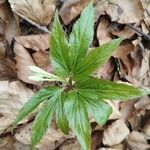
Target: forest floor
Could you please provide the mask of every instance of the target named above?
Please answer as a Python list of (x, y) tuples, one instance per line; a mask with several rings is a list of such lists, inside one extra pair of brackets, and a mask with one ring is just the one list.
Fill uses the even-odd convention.
[[(37, 66), (49, 72), (53, 72), (49, 58), (49, 38), (55, 12), (57, 8), (66, 34), (70, 34), (73, 25), (86, 5), (88, 4), (89, 0), (4, 0), (0, 0), (0, 150), (30, 150), (30, 129), (36, 113), (36, 111), (18, 125), (14, 130), (13, 135), (10, 131), (10, 128), (19, 110), (23, 105), (35, 92), (43, 87), (47, 86), (51, 83), (45, 82), (34, 82), (28, 79), (28, 76), (32, 74), (28, 66)], [(128, 83), (141, 88), (146, 87), (150, 87), (150, 0), (94, 0), (95, 16), (95, 21), (94, 38), (92, 46), (95, 47), (110, 41), (115, 38), (120, 37), (125, 38), (114, 54), (104, 66), (96, 72), (96, 76), (108, 80)], [(93, 119), (91, 120), (92, 132), (92, 150), (146, 150), (150, 149), (150, 97), (145, 95), (145, 97), (128, 101), (121, 102), (117, 101), (113, 102), (107, 101), (113, 107), (113, 112), (108, 121), (103, 127), (99, 127)], [(58, 130), (54, 120), (47, 133), (42, 140), (37, 146), (37, 150), (79, 150), (80, 148), (79, 143), (70, 131), (70, 135), (64, 135)]]

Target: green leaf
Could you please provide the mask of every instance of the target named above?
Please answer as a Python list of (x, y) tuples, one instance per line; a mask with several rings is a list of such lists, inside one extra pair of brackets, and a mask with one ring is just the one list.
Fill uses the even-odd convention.
[(95, 93), (88, 91), (88, 94), (86, 90), (80, 90), (79, 92), (86, 100), (86, 106), (88, 110), (89, 114), (91, 114), (95, 119), (100, 126), (103, 126), (105, 124), (112, 112), (112, 110), (111, 106), (106, 103), (106, 102), (99, 100), (99, 99)]
[(36, 117), (34, 122), (33, 123), (31, 131), (31, 144), (33, 148), (39, 141), (40, 143), (40, 141), (48, 129), (49, 126), (55, 110), (56, 110), (57, 104), (57, 99), (60, 95), (61, 91), (58, 87), (53, 93), (52, 97), (46, 101), (45, 107), (44, 105), (41, 111), (40, 111)]
[(67, 119), (64, 112), (64, 103), (65, 97), (64, 93), (60, 93), (62, 94), (58, 97), (57, 101), (56, 116), (56, 122), (58, 127), (63, 133), (68, 134), (69, 130), (69, 127)]
[(81, 82), (78, 82), (76, 86), (81, 89), (83, 89), (91, 92), (91, 93), (95, 92), (101, 100), (107, 99), (112, 100), (128, 100), (144, 96), (150, 93), (150, 90), (144, 90), (136, 88), (136, 87), (121, 83), (117, 83), (105, 80), (98, 79), (94, 78), (86, 78), (88, 79)]
[(119, 44), (119, 43), (123, 40), (119, 38), (119, 39), (112, 40), (111, 42), (104, 44), (101, 46), (94, 49), (89, 52), (86, 56), (77, 66), (75, 70), (75, 77), (78, 78), (83, 78), (88, 75), (89, 75), (95, 71), (101, 66), (106, 63), (108, 59), (112, 56), (113, 52), (115, 51)]
[(61, 25), (58, 17), (58, 13), (56, 13), (53, 25), (52, 30), (50, 37), (50, 53), (51, 57), (50, 55), (52, 62), (52, 64), (54, 71), (58, 76), (63, 77), (67, 77), (69, 73), (70, 69), (69, 60), (69, 47), (70, 47), (68, 42), (65, 36), (65, 34)]
[(85, 8), (81, 14), (80, 18), (77, 21), (74, 26), (72, 30), (72, 32), (70, 36), (70, 40), (69, 41), (71, 45), (71, 63), (72, 69), (73, 71), (77, 63), (79, 63), (81, 59), (85, 57), (87, 51), (92, 42), (93, 38), (94, 24), (94, 11), (93, 4), (91, 1), (90, 4)]
[(20, 111), (16, 118), (14, 122), (14, 125), (12, 126), (16, 126), (18, 122), (24, 118), (31, 112), (37, 108), (40, 103), (47, 99), (51, 97), (56, 89), (55, 87), (46, 87), (48, 88), (44, 88), (37, 92), (30, 100), (26, 102)]
[(72, 130), (77, 137), (77, 138), (81, 145), (83, 150), (90, 150), (91, 138), (90, 133), (91, 135), (91, 129), (89, 120), (87, 110), (86, 112), (85, 102), (84, 104), (85, 99), (80, 95), (77, 92), (73, 91), (68, 93), (67, 92), (67, 97), (68, 96), (65, 102), (64, 109), (65, 107), (65, 111), (69, 124), (69, 125)]

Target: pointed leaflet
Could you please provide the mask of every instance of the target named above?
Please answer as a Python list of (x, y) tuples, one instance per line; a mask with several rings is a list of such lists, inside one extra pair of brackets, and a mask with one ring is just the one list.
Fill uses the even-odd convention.
[(53, 116), (55, 110), (57, 106), (57, 98), (60, 96), (61, 92), (61, 91), (58, 87), (53, 93), (52, 97), (46, 101), (45, 105), (42, 109), (38, 114), (36, 117), (34, 122), (33, 123), (31, 131), (31, 144), (33, 148), (39, 141), (40, 143), (40, 141), (46, 132), (50, 124), (50, 122)]
[(67, 93), (67, 97), (68, 96), (65, 102), (64, 109), (65, 107), (65, 111), (69, 124), (70, 128), (71, 128), (79, 141), (81, 145), (83, 150), (90, 150), (91, 138), (90, 134), (91, 132), (90, 124), (84, 102), (86, 100), (83, 97), (76, 92), (74, 91)]
[(14, 126), (21, 120), (25, 117), (31, 112), (38, 107), (39, 104), (43, 101), (49, 98), (53, 95), (53, 92), (57, 89), (54, 87), (46, 87), (48, 88), (44, 88), (37, 92), (30, 100), (25, 103), (23, 107), (20, 111), (16, 118), (15, 123), (14, 121)]
[(84, 78), (85, 75), (89, 75), (95, 71), (101, 66), (110, 58), (112, 54), (116, 49), (119, 44), (122, 40), (123, 39), (115, 39), (108, 43), (104, 44), (101, 46), (94, 49), (86, 55), (86, 56), (78, 65), (75, 70), (75, 77), (82, 78)]
[(71, 56), (72, 60), (71, 64), (72, 68), (73, 69), (80, 60), (85, 57), (87, 51), (92, 42), (93, 38), (94, 22), (94, 11), (93, 4), (91, 1), (90, 4), (85, 8), (81, 14), (80, 18), (77, 21), (74, 26), (72, 30), (72, 32), (70, 36), (70, 40), (69, 41), (71, 45)]
[(88, 94), (87, 91), (83, 90), (80, 90), (79, 92), (86, 100), (86, 106), (88, 110), (89, 114), (91, 114), (95, 119), (100, 126), (103, 126), (105, 124), (112, 112), (112, 110), (111, 106), (109, 106), (106, 102), (99, 100), (98, 96), (97, 98), (94, 92), (93, 94), (91, 91), (88, 91)]
[(57, 99), (57, 103), (56, 114), (56, 122), (58, 127), (63, 133), (68, 134), (69, 130), (69, 127), (67, 119), (64, 112), (64, 107), (65, 93), (62, 92)]
[(54, 72), (58, 75), (63, 77), (67, 77), (69, 73), (70, 68), (69, 63), (69, 45), (67, 40), (65, 36), (65, 34), (61, 25), (58, 17), (58, 13), (56, 13), (53, 25), (52, 30), (50, 37), (50, 52), (52, 61), (52, 65), (54, 69)]
[(117, 83), (105, 80), (98, 79), (94, 78), (86, 78), (88, 79), (77, 83), (77, 87), (81, 89), (83, 89), (91, 92), (92, 94), (93, 92), (97, 93), (98, 97), (101, 99), (118, 100), (128, 100), (140, 97), (146, 95), (150, 93), (150, 90), (145, 90), (139, 89), (135, 87), (125, 84)]

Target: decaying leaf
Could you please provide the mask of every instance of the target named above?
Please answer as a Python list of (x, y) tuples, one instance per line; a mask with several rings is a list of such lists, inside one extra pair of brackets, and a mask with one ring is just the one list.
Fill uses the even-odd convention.
[(41, 25), (48, 25), (50, 23), (54, 13), (55, 9), (55, 1), (53, 0), (33, 0), (35, 1), (23, 0), (20, 1), (16, 0), (9, 0), (9, 1), (11, 5), (12, 10), (17, 14), (24, 18), (25, 19), (30, 22), (34, 22)]
[(65, 25), (68, 25), (75, 17), (79, 15), (84, 8), (88, 3), (90, 1), (86, 0), (65, 0), (62, 7), (60, 11), (60, 15)]
[[(49, 35), (47, 34), (44, 34), (40, 35), (33, 35), (16, 37), (15, 39), (16, 41), (14, 46), (14, 50), (16, 57), (15, 56), (16, 61), (16, 65), (17, 73), (18, 78), (27, 83), (35, 84), (39, 84), (38, 83), (30, 80), (28, 78), (31, 74), (31, 69), (30, 71), (29, 66), (37, 66), (41, 67), (47, 71), (51, 71), (51, 68), (49, 63), (48, 62), (48, 57), (45, 51), (46, 50), (49, 48), (49, 44), (48, 41)], [(31, 55), (28, 50), (28, 49), (32, 49), (34, 53), (33, 53), (31, 57)], [(33, 59), (32, 57), (33, 55)]]
[(97, 36), (99, 43), (100, 44), (104, 44), (111, 41), (111, 38), (108, 32), (108, 27), (110, 23), (110, 20), (105, 17), (104, 17), (100, 19), (100, 22), (98, 26), (97, 32)]
[(20, 36), (15, 38), (16, 41), (26, 48), (31, 49), (33, 49), (35, 51), (43, 50), (44, 51), (49, 48), (49, 34), (37, 34), (39, 35), (34, 35)]
[(11, 82), (5, 81), (1, 81), (0, 84), (0, 115), (1, 113), (2, 117), (0, 117), (0, 134), (7, 128), (12, 124), (18, 113), (18, 112), (23, 105), (33, 94), (32, 90), (29, 89), (24, 86), (21, 82), (17, 81)]
[(10, 80), (8, 81), (12, 80), (16, 79), (16, 78), (15, 63), (10, 60), (11, 59), (6, 58), (4, 59), (0, 59), (0, 81), (3, 80)]
[(29, 76), (32, 74), (30, 68), (29, 70), (29, 66), (35, 66), (35, 64), (32, 58), (27, 50), (20, 44), (16, 42), (14, 46), (14, 51), (16, 56), (15, 57), (16, 61), (17, 77), (23, 81), (28, 83), (35, 84), (36, 84), (35, 82), (28, 79), (28, 75)]
[(118, 144), (124, 140), (127, 136), (129, 134), (129, 130), (124, 121), (120, 119), (116, 121), (110, 125), (108, 127), (104, 132), (103, 137), (103, 144), (106, 145), (110, 146)]
[(10, 7), (9, 6), (6, 2), (4, 2), (0, 4), (0, 25), (2, 29), (1, 28), (2, 32), (1, 30), (0, 32), (4, 37), (5, 40), (8, 41), (9, 44), (11, 44), (11, 42), (14, 37), (19, 35), (20, 33), (19, 24), (16, 17), (13, 14)]
[(146, 150), (150, 149), (150, 145), (149, 145), (145, 136), (145, 135), (139, 132), (135, 131), (133, 131), (129, 136), (127, 141), (129, 146), (132, 150)]
[[(41, 148), (45, 146), (47, 146), (53, 149), (54, 149), (59, 145), (65, 140), (69, 137), (70, 137), (72, 136), (67, 136), (57, 130), (54, 126), (55, 125), (51, 125), (47, 132), (47, 133), (36, 147), (40, 149)], [(26, 145), (30, 145), (31, 141), (30, 143), (30, 134), (32, 123), (29, 124), (22, 128), (17, 130), (17, 134), (16, 132), (15, 137), (17, 140), (18, 141)], [(57, 141), (59, 142), (56, 142)]]
[(121, 24), (114, 22), (116, 23), (112, 23), (109, 25), (109, 29), (108, 29), (110, 33), (114, 35), (115, 36), (121, 37), (127, 39), (125, 38), (130, 38), (136, 33), (135, 30), (132, 29), (125, 25)]
[(130, 23), (138, 23), (142, 20), (144, 15), (143, 10), (142, 4), (141, 4), (140, 0), (133, 1), (127, 0), (125, 2), (121, 0), (117, 0), (105, 1), (101, 0), (97, 2), (95, 7), (96, 9), (96, 18), (97, 18), (101, 15), (106, 13), (111, 16), (112, 21), (116, 21), (123, 24)]
[(117, 50), (113, 55), (114, 57), (119, 59), (119, 63), (121, 68), (122, 74), (131, 74), (131, 72), (134, 66), (134, 62), (133, 59), (130, 54), (134, 49), (134, 44), (133, 46), (132, 42), (128, 41), (124, 41), (118, 48)]

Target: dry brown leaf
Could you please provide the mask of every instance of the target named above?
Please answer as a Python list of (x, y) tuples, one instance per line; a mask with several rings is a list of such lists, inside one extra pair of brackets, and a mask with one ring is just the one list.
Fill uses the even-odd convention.
[(13, 14), (10, 7), (9, 6), (6, 2), (2, 3), (0, 5), (0, 18), (1, 22), (0, 20), (1, 32), (0, 32), (4, 37), (4, 39), (8, 41), (9, 44), (11, 44), (11, 42), (14, 37), (19, 35), (20, 33), (19, 24), (16, 17)]
[(110, 125), (108, 127), (105, 131), (104, 129), (103, 138), (103, 144), (106, 145), (110, 146), (118, 144), (124, 140), (128, 135), (129, 134), (129, 130), (127, 126), (124, 121), (125, 120), (120, 119), (116, 121)]
[(121, 25), (123, 24), (116, 23), (112, 23), (109, 25), (109, 29), (108, 29), (110, 33), (116, 36), (124, 38), (131, 38), (136, 32), (132, 29), (127, 26)]
[(49, 34), (40, 34), (36, 35), (31, 35), (16, 37), (15, 40), (19, 43), (26, 48), (33, 49), (35, 51), (43, 50), (44, 51), (49, 48)]
[(48, 72), (52, 72), (52, 68), (50, 64), (49, 52), (44, 51), (40, 50), (38, 51), (32, 55), (37, 66), (47, 71)]
[(104, 44), (111, 41), (111, 38), (108, 33), (108, 27), (110, 23), (109, 19), (108, 19), (105, 17), (101, 18), (101, 19), (97, 29), (97, 38), (99, 42), (99, 44)]
[(13, 142), (15, 142), (13, 137), (12, 136), (8, 136), (4, 138), (1, 138), (0, 141), (0, 149), (3, 150), (15, 150), (15, 148), (13, 144), (15, 143)]
[(115, 72), (114, 69), (115, 71), (115, 66), (112, 59), (108, 60), (110, 61), (106, 61), (108, 62), (101, 67), (100, 66), (100, 70), (99, 68), (98, 71), (96, 73), (96, 77), (101, 77), (101, 78), (110, 80), (114, 78), (113, 77)]
[(64, 143), (63, 144), (63, 145), (59, 147), (59, 150), (80, 150), (81, 149), (80, 145), (78, 141), (74, 139), (70, 139), (72, 140), (68, 140)]
[(0, 134), (13, 123), (15, 118), (18, 113), (18, 111), (22, 108), (23, 104), (29, 100), (29, 99), (33, 94), (32, 90), (29, 89), (24, 86), (21, 82), (17, 81), (11, 82), (5, 81), (1, 81), (0, 84), (0, 115), (1, 113), (2, 117), (0, 117)]
[(142, 5), (140, 1), (140, 0), (133, 1), (129, 0), (124, 1), (120, 0), (115, 0), (107, 1), (99, 0), (95, 7), (96, 9), (96, 18), (97, 18), (101, 15), (106, 13), (111, 16), (112, 21), (116, 21), (123, 24), (130, 23), (138, 23), (143, 19), (144, 15), (144, 13)]
[(121, 68), (121, 73), (124, 74), (128, 74), (130, 75), (134, 66), (134, 61), (130, 54), (133, 50), (134, 52), (134, 44), (133, 46), (132, 42), (128, 41), (124, 41), (117, 49), (115, 53), (113, 55), (114, 57), (119, 59), (119, 63)]
[(38, 83), (28, 79), (28, 75), (29, 76), (32, 74), (30, 68), (29, 70), (29, 66), (35, 66), (35, 64), (32, 58), (27, 50), (20, 44), (16, 42), (14, 46), (15, 58), (16, 62), (17, 76), (19, 79), (27, 83), (36, 84)]
[(141, 133), (136, 131), (132, 131), (134, 132), (131, 132), (130, 136), (129, 134), (127, 141), (130, 149), (131, 148), (133, 150), (146, 150), (150, 149), (150, 146), (147, 142), (147, 140), (145, 136), (143, 136), (145, 135)]
[(84, 8), (89, 2), (88, 0), (65, 0), (62, 7), (61, 8), (60, 13), (59, 13), (65, 25), (68, 25), (73, 19), (79, 15)]
[(0, 41), (0, 59), (5, 58), (5, 53), (6, 49), (5, 51), (5, 46), (3, 42)]
[(55, 8), (55, 0), (20, 0), (22, 1), (14, 0), (9, 0), (9, 1), (11, 5), (12, 10), (20, 16), (24, 18), (25, 19), (30, 22), (34, 22), (41, 25), (48, 25), (51, 21), (52, 18), (54, 14)]
[[(43, 70), (44, 69), (47, 71), (51, 71), (50, 63), (49, 65), (48, 62), (48, 57), (46, 53), (47, 52), (43, 52), (42, 54), (41, 50), (42, 51), (44, 51), (49, 48), (49, 40), (48, 42), (49, 35), (47, 34), (40, 34), (38, 35), (32, 35), (16, 37), (15, 39), (16, 41), (14, 46), (14, 50), (16, 57), (15, 56), (16, 61), (16, 65), (17, 73), (18, 78), (27, 83), (36, 84), (36, 85), (40, 83), (36, 82), (35, 82), (28, 79), (28, 75), (29, 77), (31, 74), (31, 70), (30, 72), (29, 66), (34, 66), (38, 65), (39, 67), (42, 66), (43, 66)], [(28, 50), (26, 49), (31, 49), (34, 51), (32, 52), (41, 51), (39, 53), (34, 53), (32, 54), (33, 58), (31, 56)], [(33, 59), (34, 57), (35, 59), (35, 60)]]
[(10, 80), (8, 81), (16, 79), (15, 62), (14, 64), (10, 59), (6, 58), (4, 59), (0, 59), (0, 81), (3, 80)]
[[(47, 133), (36, 147), (40, 149), (41, 148), (45, 146), (49, 146), (50, 148), (54, 149), (70, 136), (67, 136), (60, 132), (52, 125), (51, 125), (47, 132)], [(18, 129), (16, 134), (15, 135), (16, 140), (25, 145), (30, 145), (31, 141), (30, 143), (30, 134), (32, 123), (29, 124), (22, 128)], [(56, 142), (57, 141), (59, 142)]]

